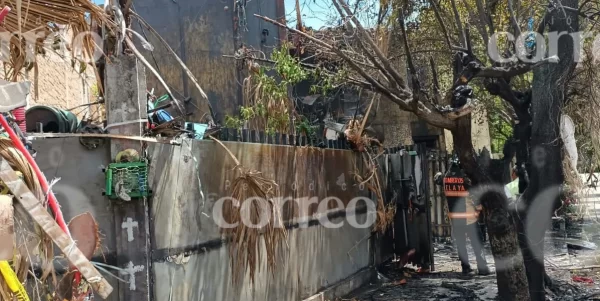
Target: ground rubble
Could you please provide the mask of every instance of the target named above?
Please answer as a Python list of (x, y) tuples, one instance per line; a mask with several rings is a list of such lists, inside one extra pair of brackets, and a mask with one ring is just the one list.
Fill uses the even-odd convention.
[[(486, 301), (497, 300), (498, 291), (494, 272), (488, 276), (463, 276), (460, 272), (460, 263), (453, 246), (447, 242), (434, 243), (435, 254), (435, 271), (428, 274), (418, 274), (415, 267), (398, 267), (396, 262), (391, 261), (379, 267), (378, 278), (369, 285), (340, 300), (365, 301), (397, 301), (420, 300), (427, 301), (431, 300), (456, 301), (461, 300)], [(594, 250), (568, 248), (563, 240), (557, 244), (556, 239), (549, 236), (546, 243), (546, 260), (547, 272), (553, 281), (553, 285), (546, 289), (548, 301), (569, 301), (600, 300), (600, 265), (596, 266), (600, 253)], [(493, 259), (488, 245), (486, 249), (486, 255), (491, 271), (495, 271)], [(469, 248), (470, 258), (474, 260), (473, 251)], [(471, 261), (472, 267), (476, 266), (475, 262)]]

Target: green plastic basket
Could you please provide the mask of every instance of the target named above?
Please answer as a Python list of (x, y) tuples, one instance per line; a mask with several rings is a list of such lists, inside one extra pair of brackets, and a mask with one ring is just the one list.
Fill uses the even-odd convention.
[(132, 198), (148, 197), (151, 193), (148, 187), (148, 170), (146, 162), (131, 162), (129, 163), (111, 163), (105, 171), (106, 187), (105, 195), (111, 199), (115, 199), (119, 198), (124, 200), (128, 200), (127, 197)]

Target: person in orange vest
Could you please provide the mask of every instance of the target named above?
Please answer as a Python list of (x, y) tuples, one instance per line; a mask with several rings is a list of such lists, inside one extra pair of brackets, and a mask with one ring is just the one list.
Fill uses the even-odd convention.
[(469, 263), (466, 238), (468, 237), (474, 250), (479, 275), (489, 275), (490, 273), (485, 257), (483, 248), (481, 230), (478, 223), (479, 212), (481, 207), (474, 203), (469, 196), (470, 181), (460, 167), (458, 160), (455, 156), (450, 163), (450, 167), (447, 172), (443, 177), (441, 173), (436, 174), (434, 179), (437, 185), (443, 185), (449, 211), (449, 216), (452, 226), (452, 237), (454, 238), (462, 269), (462, 274), (471, 274), (473, 271)]

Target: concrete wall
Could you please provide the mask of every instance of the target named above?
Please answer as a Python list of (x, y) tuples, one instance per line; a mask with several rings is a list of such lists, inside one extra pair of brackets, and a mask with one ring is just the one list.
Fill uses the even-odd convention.
[[(369, 237), (371, 229), (357, 229), (346, 223), (339, 229), (328, 229), (314, 223), (306, 228), (289, 229), (288, 247), (281, 254), (274, 277), (268, 273), (263, 260), (253, 289), (247, 273), (242, 284), (232, 285), (228, 246), (222, 239), (219, 229), (213, 220), (213, 205), (218, 198), (230, 195), (228, 185), (236, 178), (233, 162), (221, 147), (210, 141), (185, 142), (182, 146), (156, 145), (151, 148), (151, 170), (150, 177), (154, 193), (151, 211), (153, 222), (153, 261), (155, 301), (188, 300), (301, 300), (348, 278), (369, 267), (371, 252)], [(346, 203), (354, 196), (365, 195), (353, 183), (352, 176), (355, 154), (348, 151), (243, 143), (225, 142), (245, 167), (262, 171), (266, 177), (274, 179), (279, 184), (282, 196), (323, 198), (327, 196), (336, 196)], [(288, 207), (283, 211), (286, 219), (307, 215)], [(361, 278), (345, 289), (339, 290), (336, 294), (343, 294), (369, 280)], [(360, 223), (365, 222), (368, 214), (351, 215)], [(177, 255), (190, 261), (178, 264)], [(345, 221), (344, 217), (338, 217), (331, 222)]]

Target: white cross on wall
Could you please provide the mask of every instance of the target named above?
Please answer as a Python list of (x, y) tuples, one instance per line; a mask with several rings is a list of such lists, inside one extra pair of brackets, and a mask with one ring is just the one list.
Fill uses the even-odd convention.
[(135, 273), (137, 272), (141, 272), (144, 270), (144, 266), (140, 265), (136, 266), (134, 266), (133, 262), (130, 261), (127, 265), (125, 269), (123, 271), (119, 271), (121, 274), (130, 276), (129, 277), (129, 289), (133, 291), (134, 290), (136, 290), (136, 278)]
[(137, 221), (133, 221), (132, 218), (127, 218), (127, 220), (126, 221), (122, 223), (122, 229), (127, 229), (127, 231), (128, 241), (130, 242), (134, 240), (133, 233), (133, 228), (138, 227), (138, 223)]

